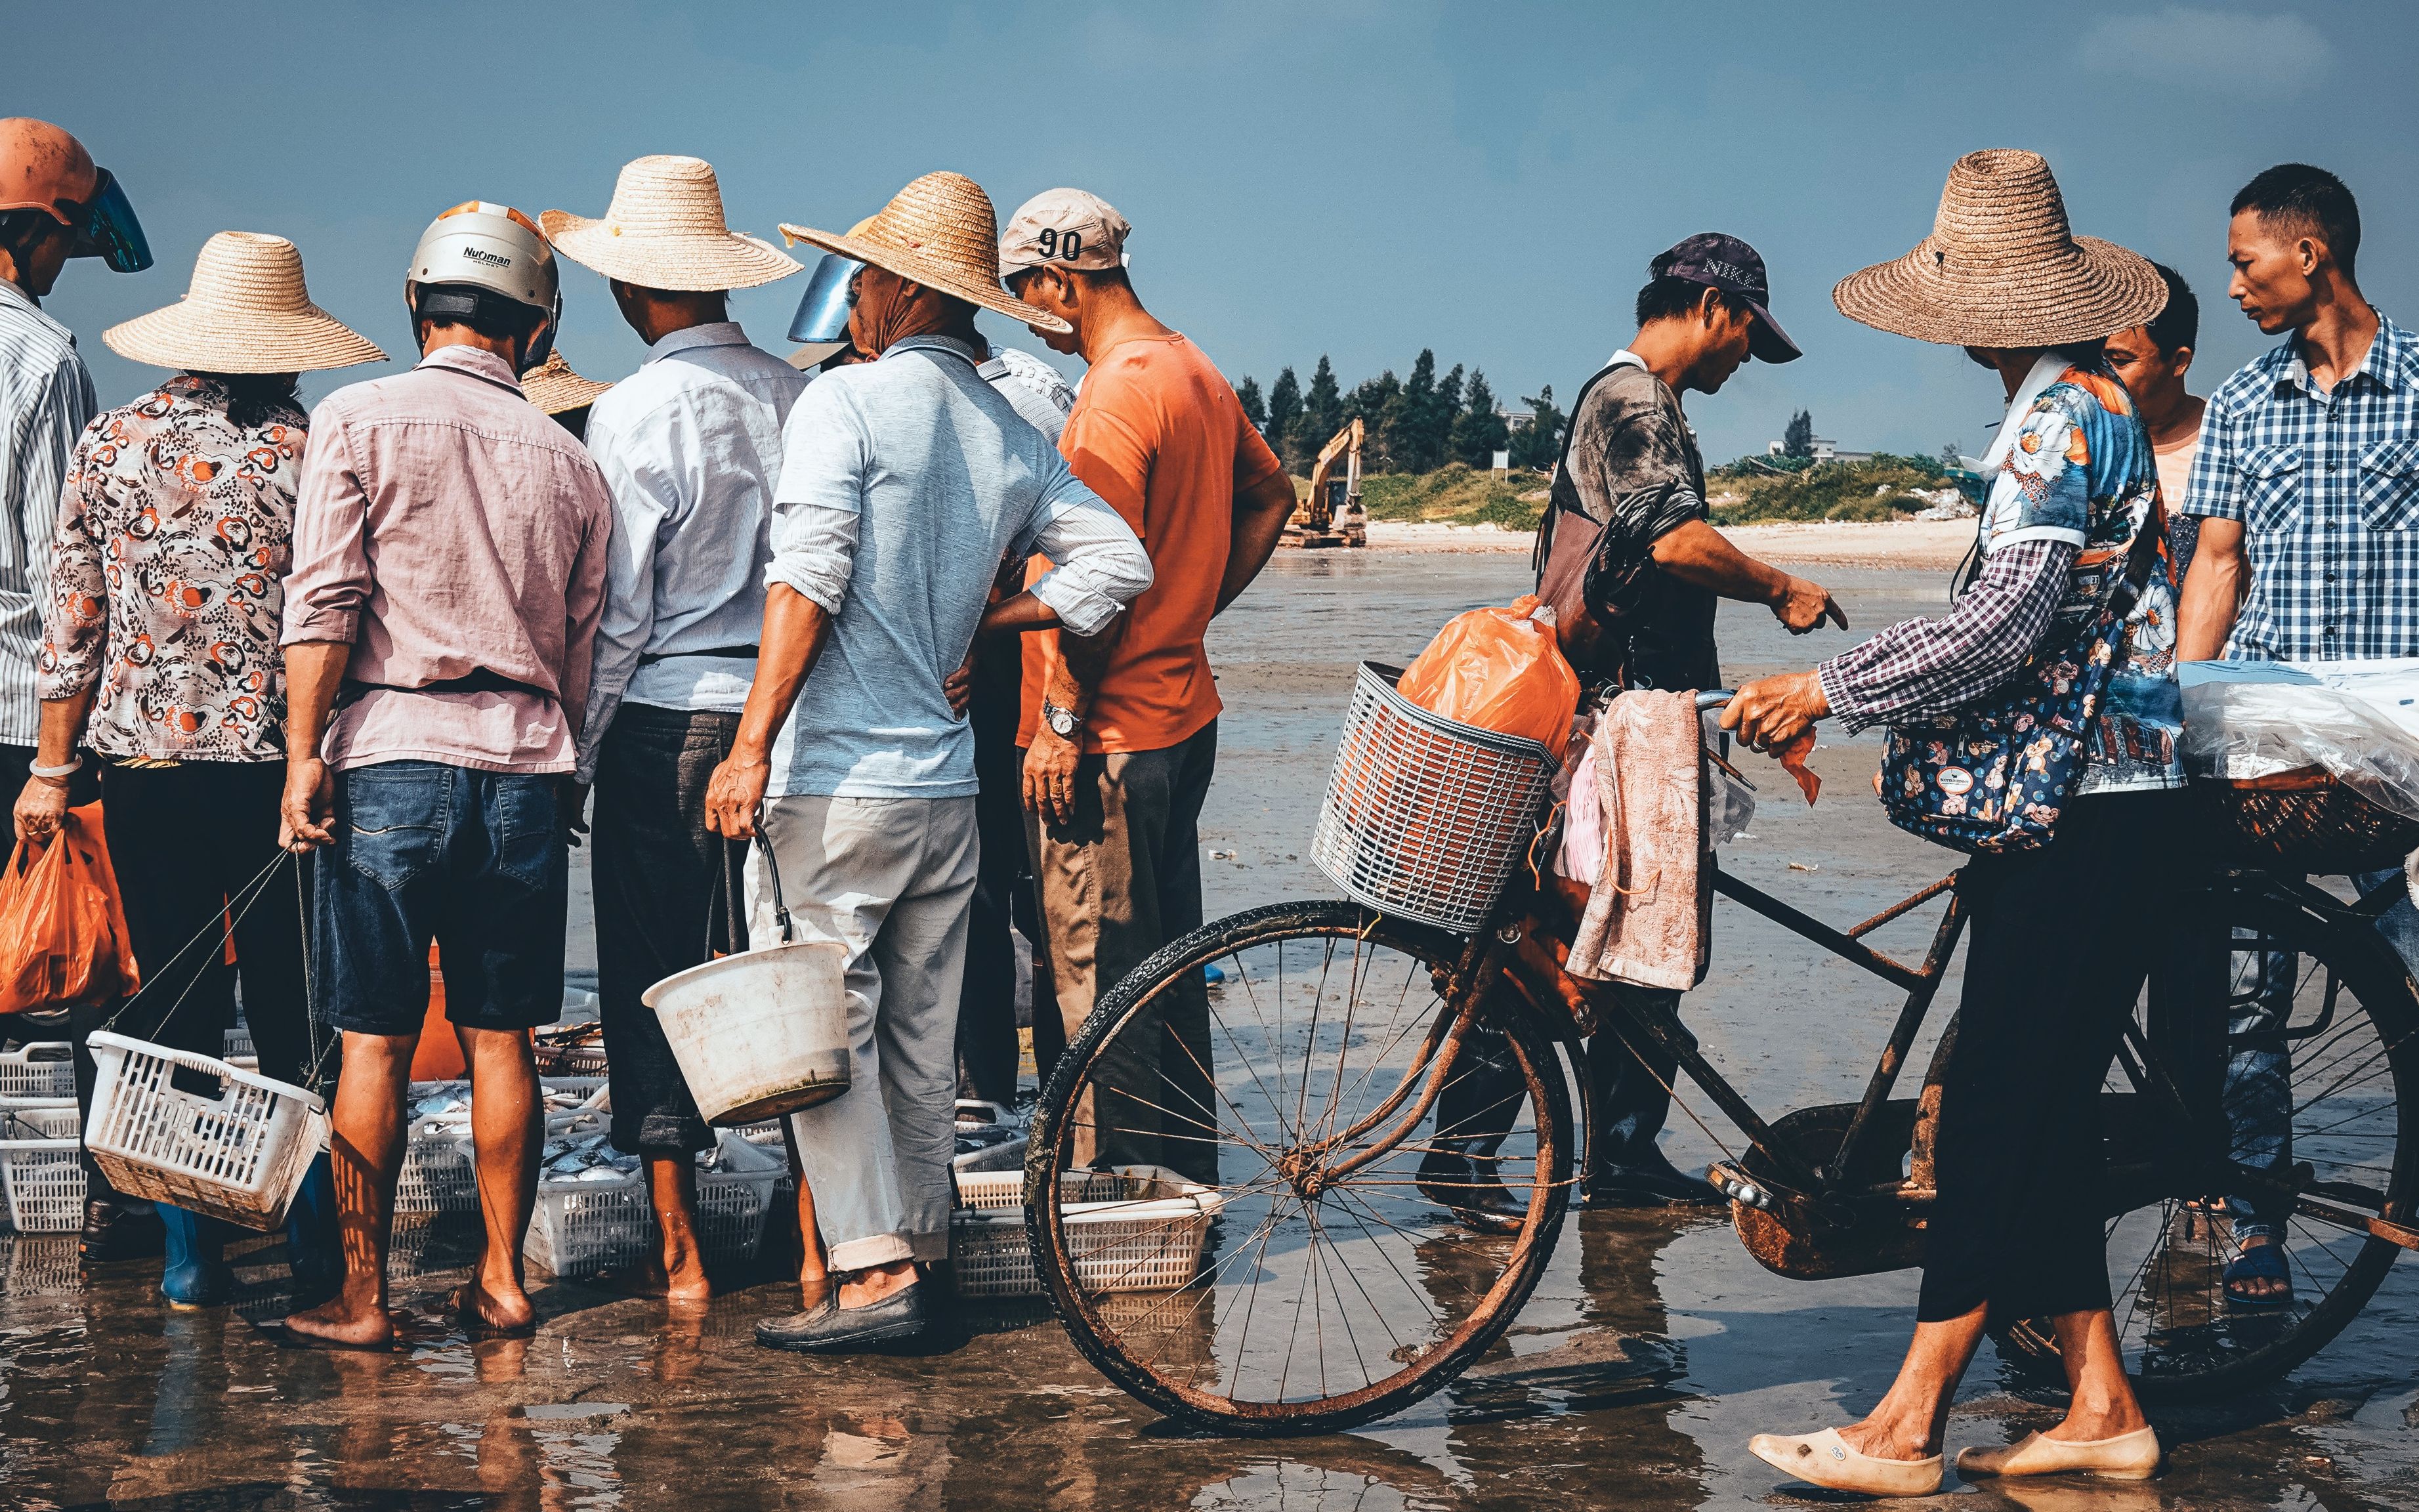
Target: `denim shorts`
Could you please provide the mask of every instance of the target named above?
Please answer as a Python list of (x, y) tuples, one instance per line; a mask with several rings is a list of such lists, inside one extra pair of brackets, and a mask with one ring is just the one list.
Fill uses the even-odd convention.
[(316, 869), (312, 966), (316, 1011), (323, 1022), (338, 1029), (386, 1036), (417, 1035), (428, 1008), (428, 949), (433, 936), (442, 960), (446, 1019), (460, 1027), (515, 1031), (555, 1023), (562, 1011), (568, 884), (567, 854), (559, 821), (558, 776), (478, 771), (420, 760), (353, 768), (337, 774), (332, 847)]

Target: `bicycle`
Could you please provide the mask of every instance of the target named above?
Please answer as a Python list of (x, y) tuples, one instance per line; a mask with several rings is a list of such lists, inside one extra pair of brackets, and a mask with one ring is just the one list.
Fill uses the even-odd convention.
[[(1599, 1014), (1627, 1041), (1656, 1045), (1747, 1137), (1746, 1154), (1711, 1168), (1748, 1251), (1777, 1274), (1812, 1280), (1919, 1264), (1938, 1088), (1953, 1019), (1916, 1098), (1891, 1097), (1966, 921), (1956, 872), (1842, 932), (1717, 869), (1716, 891), (1905, 992), (1860, 1100), (1764, 1119), (1705, 1057), (1673, 1014), (1578, 983), (1556, 964), (1572, 915), (1541, 872), (1519, 865), (1452, 929), (1364, 900), (1281, 903), (1223, 918), (1163, 949), (1108, 993), (1055, 1065), (1035, 1113), (1025, 1186), (1035, 1270), (1077, 1349), (1117, 1385), (1154, 1409), (1201, 1428), (1250, 1436), (1330, 1432), (1390, 1415), (1446, 1385), (1499, 1341), (1546, 1269), (1570, 1199), (1578, 1135), (1568, 1074)], [(2419, 1169), (2403, 1110), (2419, 1083), (2419, 983), (2373, 927), (2396, 888), (2348, 902), (2282, 871), (2243, 864), (2211, 879), (2207, 923), (2225, 932), (2225, 1016), (2153, 984), (2137, 1002), (2103, 1099), (2110, 1253), (2119, 1335), (2146, 1398), (2211, 1396), (2283, 1374), (2323, 1346), (2360, 1310), (2401, 1250), (2419, 1248)], [(2246, 1047), (2209, 1026), (2259, 1019), (2240, 1040), (2290, 1050), (2290, 1133), (2275, 1157), (2246, 1165), (2225, 1066)], [(2296, 1301), (2275, 1312), (2228, 1306), (2219, 1278), (2231, 1246), (2226, 1196), (2281, 1221)], [(1874, 949), (1863, 938), (1936, 899), (1946, 899), (1924, 956), (1913, 964)], [(1995, 1329), (2003, 1356), (2056, 1371), (2057, 1350), (2044, 1322)], [(1105, 1191), (1095, 1170), (1136, 1139), (1156, 1139), (1163, 1166)], [(1391, 669), (1365, 667), (1353, 712), (1421, 722), (1389, 685)], [(1440, 1150), (1469, 1161), (1459, 1184), (1421, 1169)], [(1491, 1183), (1512, 1201), (1482, 1202), (1473, 1188)]]

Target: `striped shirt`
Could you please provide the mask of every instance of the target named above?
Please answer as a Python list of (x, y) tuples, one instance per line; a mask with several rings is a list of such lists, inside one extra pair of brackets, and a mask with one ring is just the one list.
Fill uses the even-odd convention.
[(2382, 316), (2364, 363), (2327, 392), (2318, 391), (2293, 340), (2238, 371), (2208, 401), (2183, 513), (2242, 521), (2250, 586), (2225, 654), (2230, 658), (2305, 660), (2419, 656), (2419, 338)]
[(37, 671), (51, 594), (50, 565), (59, 503), (70, 456), (79, 437), (99, 409), (94, 386), (70, 332), (14, 285), (0, 279), (0, 744), (32, 746), (38, 743), (39, 719)]

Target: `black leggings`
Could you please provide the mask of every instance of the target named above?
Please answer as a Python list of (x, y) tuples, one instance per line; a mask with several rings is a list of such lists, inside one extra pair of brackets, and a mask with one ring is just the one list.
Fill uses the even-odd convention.
[(1929, 1216), (1918, 1321), (1948, 1321), (1987, 1303), (1995, 1319), (2012, 1320), (2109, 1307), (2101, 1185), (2105, 1163), (2097, 1106), (2106, 1072), (2153, 961), (2166, 956), (2195, 878), (2180, 792), (2150, 792), (2086, 797), (2071, 802), (2049, 845), (2031, 852), (1977, 857), (1964, 872), (1964, 894), (1973, 918), (1961, 1005), (1942, 1097), (1936, 1149), (1937, 1196)]
[[(141, 995), (121, 1016), (117, 999), (73, 1011), (79, 1104), (88, 1115), (95, 1072), (85, 1037), (115, 1017), (116, 1033), (216, 1057), (223, 1053), (223, 1031), (233, 1023), (237, 980), (263, 1075), (304, 1085), (315, 1056), (304, 990), (302, 941), (294, 858), (281, 853), (276, 843), (285, 764), (195, 762), (162, 768), (104, 767), (101, 776), (104, 831), (143, 983)], [(220, 918), (230, 899), (273, 859), (280, 861), (254, 903), (235, 921), (236, 966), (225, 964), (223, 933), (193, 944)], [(331, 1088), (337, 1058), (323, 1029), (319, 1037)], [(309, 862), (305, 859), (300, 897), (309, 895)]]

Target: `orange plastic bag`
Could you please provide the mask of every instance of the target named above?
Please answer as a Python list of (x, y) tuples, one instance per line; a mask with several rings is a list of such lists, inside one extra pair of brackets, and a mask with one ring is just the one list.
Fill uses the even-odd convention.
[(39, 850), (18, 842), (0, 879), (0, 1013), (98, 1002), (134, 992), (140, 980), (103, 835), (100, 807), (97, 804), (67, 811), (58, 836)]
[(1530, 617), (1540, 602), (1534, 595), (1522, 595), (1507, 609), (1487, 608), (1466, 612), (1450, 620), (1400, 678), (1398, 691), (1415, 704), (1459, 722), (1543, 743), (1558, 761), (1566, 743), (1581, 691), (1579, 680), (1560, 650), (1552, 625)]

